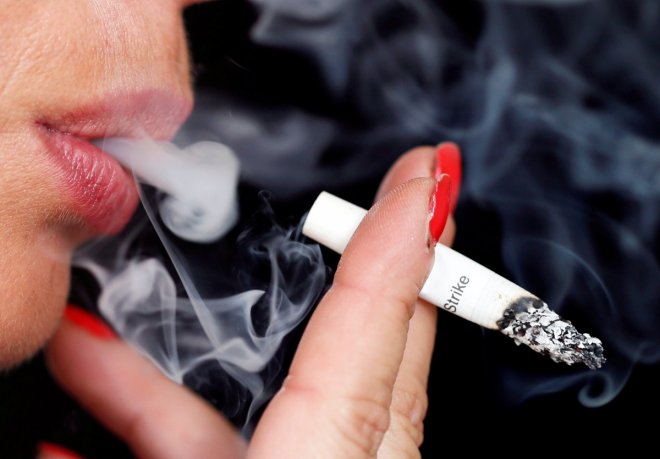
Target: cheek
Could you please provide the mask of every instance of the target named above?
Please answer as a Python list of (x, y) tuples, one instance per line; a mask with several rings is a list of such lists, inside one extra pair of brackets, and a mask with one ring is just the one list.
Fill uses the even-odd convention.
[(2, 301), (0, 308), (0, 369), (16, 365), (36, 352), (54, 332), (65, 304), (69, 282), (69, 263), (39, 238), (16, 237), (16, 233), (8, 235), (0, 234), (8, 244), (3, 244), (4, 253), (0, 259), (0, 272), (3, 276), (0, 280), (0, 297)]

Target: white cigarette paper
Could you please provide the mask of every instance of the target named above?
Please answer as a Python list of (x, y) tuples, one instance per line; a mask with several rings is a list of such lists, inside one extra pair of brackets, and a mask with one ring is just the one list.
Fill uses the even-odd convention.
[[(484, 327), (499, 330), (498, 321), (502, 319), (505, 311), (520, 298), (538, 298), (510, 281), (446, 246), (439, 244), (435, 248), (435, 261), (430, 274), (419, 295), (423, 299), (445, 310)], [(313, 205), (306, 219), (303, 229), (304, 235), (341, 254), (367, 212), (366, 210), (326, 192), (322, 192)]]

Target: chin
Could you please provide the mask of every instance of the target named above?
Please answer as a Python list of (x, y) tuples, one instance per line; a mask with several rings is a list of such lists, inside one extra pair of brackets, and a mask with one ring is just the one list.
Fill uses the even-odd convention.
[(17, 265), (23, 267), (19, 273), (14, 273), (0, 282), (0, 293), (4, 301), (0, 317), (0, 369), (9, 369), (34, 356), (45, 344), (53, 334), (59, 322), (66, 304), (70, 275), (70, 267), (67, 263), (50, 259), (35, 260), (29, 265)]

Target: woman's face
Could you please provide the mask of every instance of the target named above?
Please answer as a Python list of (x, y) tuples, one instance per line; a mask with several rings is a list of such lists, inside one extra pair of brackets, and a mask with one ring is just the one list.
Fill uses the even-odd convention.
[(15, 364), (37, 350), (54, 330), (66, 300), (69, 277), (69, 258), (74, 247), (91, 236), (119, 231), (129, 218), (138, 202), (136, 189), (130, 178), (118, 164), (89, 143), (95, 138), (147, 136), (162, 139), (170, 138), (190, 111), (192, 101), (187, 52), (181, 12), (191, 0), (0, 0), (0, 212), (0, 368)]

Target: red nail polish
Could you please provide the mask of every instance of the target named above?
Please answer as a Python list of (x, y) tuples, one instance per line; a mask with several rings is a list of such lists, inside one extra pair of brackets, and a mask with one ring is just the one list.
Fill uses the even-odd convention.
[(117, 337), (114, 331), (107, 325), (98, 318), (90, 313), (76, 306), (68, 305), (65, 309), (64, 316), (69, 322), (79, 327), (84, 329), (91, 334), (102, 339), (113, 339)]
[(435, 190), (431, 198), (429, 206), (429, 210), (431, 217), (429, 224), (429, 228), (431, 241), (431, 245), (435, 246), (439, 240), (445, 227), (449, 213), (451, 192), (451, 178), (446, 174), (442, 174), (437, 181)]
[(436, 164), (435, 175), (436, 181), (443, 174), (447, 174), (451, 177), (452, 193), (450, 203), (450, 213), (454, 214), (459, 194), (462, 177), (461, 156), (459, 147), (455, 143), (449, 142), (443, 142), (436, 147)]
[(83, 457), (59, 445), (51, 443), (45, 442), (40, 442), (37, 447), (39, 455), (39, 457), (45, 456), (52, 457), (57, 457), (69, 459), (83, 459)]

